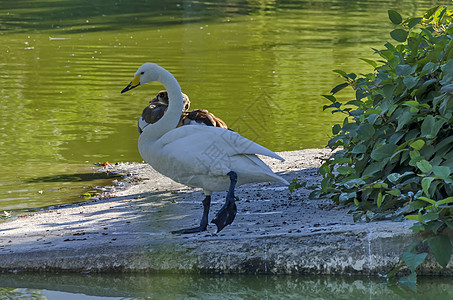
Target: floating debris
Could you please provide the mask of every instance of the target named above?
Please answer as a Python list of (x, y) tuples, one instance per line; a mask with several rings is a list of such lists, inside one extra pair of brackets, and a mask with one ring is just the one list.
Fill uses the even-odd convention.
[(68, 40), (72, 38), (55, 37), (49, 37), (49, 40)]
[(103, 163), (99, 163), (101, 162), (94, 163), (94, 165), (105, 167), (109, 166), (111, 164), (107, 161)]
[(1, 213), (0, 215), (0, 219), (8, 219), (12, 217), (11, 213), (6, 211), (3, 211), (2, 215)]

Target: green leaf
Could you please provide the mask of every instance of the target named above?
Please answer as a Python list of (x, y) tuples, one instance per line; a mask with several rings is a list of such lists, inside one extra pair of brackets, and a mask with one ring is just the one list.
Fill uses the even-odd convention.
[(362, 174), (362, 177), (368, 177), (373, 175), (378, 172), (382, 170), (383, 166), (383, 164), (381, 161), (377, 161), (370, 164), (366, 167)]
[(418, 254), (411, 252), (403, 252), (403, 254), (402, 258), (405, 263), (411, 270), (411, 271), (415, 271), (416, 268), (425, 261), (425, 259), (428, 253), (422, 253)]
[(420, 216), (418, 215), (406, 215), (405, 218), (408, 219), (418, 221), (420, 222)]
[(375, 131), (374, 127), (370, 124), (366, 123), (362, 123), (358, 128), (357, 130), (358, 138), (361, 140), (366, 141), (370, 139), (375, 133)]
[(357, 178), (349, 180), (343, 184), (348, 188), (353, 188), (355, 187), (366, 183), (363, 179)]
[(423, 173), (427, 173), (431, 171), (432, 169), (432, 165), (427, 161), (423, 159), (423, 160), (420, 161), (416, 163), (416, 165)]
[(388, 184), (381, 182), (377, 182), (370, 185), (371, 188), (381, 189), (379, 188), (386, 188), (384, 189), (388, 188)]
[(342, 129), (340, 125), (339, 124), (335, 124), (332, 128), (332, 133), (335, 135), (337, 135), (341, 130)]
[(432, 169), (435, 176), (436, 176), (442, 179), (448, 179), (450, 175), (450, 168), (445, 166), (434, 166)]
[(407, 111), (404, 111), (398, 120), (398, 125), (396, 129), (396, 131), (398, 131), (402, 129), (405, 125), (409, 123), (409, 122), (412, 118), (412, 115), (410, 111), (409, 110), (405, 110)]
[(405, 101), (404, 104), (406, 106), (412, 107), (416, 107), (420, 105), (418, 101), (416, 100), (408, 100), (410, 101)]
[(356, 192), (352, 192), (350, 193), (341, 193), (340, 198), (339, 196), (339, 200), (342, 202), (345, 202), (349, 200), (350, 199), (357, 197)]
[(439, 213), (431, 212), (430, 212), (423, 215), (422, 216), (420, 221), (423, 223), (429, 222), (431, 221), (438, 220), (439, 218)]
[(359, 154), (364, 153), (367, 151), (367, 146), (363, 144), (359, 144), (355, 146), (351, 151), (351, 153), (355, 154)]
[(395, 74), (398, 76), (406, 76), (411, 74), (416, 70), (409, 65), (405, 64), (403, 65), (397, 65), (395, 69)]
[(439, 66), (436, 64), (432, 62), (427, 62), (429, 63), (426, 63), (422, 69), (422, 73), (430, 73), (430, 74), (437, 70)]
[(428, 245), (437, 261), (442, 267), (446, 267), (450, 260), (452, 251), (452, 246), (450, 240), (448, 236), (441, 234), (443, 235), (438, 235), (428, 238)]
[(349, 85), (348, 83), (342, 83), (338, 85), (331, 90), (331, 94), (335, 94), (343, 89)]
[(377, 67), (377, 63), (374, 61), (369, 59), (361, 58), (360, 58), (361, 60), (369, 64), (375, 68)]
[(432, 18), (430, 17), (436, 12), (439, 7), (440, 6), (435, 6), (437, 7), (434, 7), (425, 12), (426, 13), (422, 16), (426, 19)]
[(346, 77), (348, 77), (353, 80), (355, 80), (357, 77), (358, 76), (354, 73), (350, 73), (346, 75), (348, 76)]
[(369, 115), (374, 114), (375, 114), (379, 115), (382, 111), (382, 109), (378, 108), (380, 109), (372, 109), (365, 111), (365, 114)]
[(446, 225), (447, 223), (448, 228), (449, 228), (453, 230), (453, 223), (451, 222), (445, 221)]
[(325, 177), (321, 182), (321, 188), (324, 193), (327, 193), (330, 185), (330, 179), (329, 177)]
[(422, 200), (433, 205), (437, 203), (436, 202), (435, 200), (424, 197), (420, 197), (417, 199)]
[(419, 79), (412, 76), (408, 76), (404, 78), (403, 81), (404, 84), (407, 88), (409, 90), (413, 88), (417, 85)]
[(401, 194), (401, 190), (400, 190), (396, 188), (391, 189), (393, 190), (387, 191), (387, 195), (388, 194), (395, 196), (400, 196)]
[(330, 95), (320, 95), (323, 97), (327, 99), (333, 103), (337, 102), (336, 98), (334, 97), (336, 96)]
[(444, 223), (438, 220), (436, 220), (434, 221), (429, 223), (426, 227), (428, 230), (426, 231), (431, 231), (435, 234), (437, 234), (439, 230), (444, 224)]
[(415, 225), (410, 227), (411, 230), (415, 233), (419, 233), (424, 232), (426, 231), (423, 225), (419, 224), (421, 225)]
[(442, 18), (443, 18), (446, 12), (447, 8), (445, 7), (440, 7), (440, 9), (438, 9), (435, 13), (433, 17), (433, 21), (437, 23), (441, 23), (442, 22)]
[(377, 206), (378, 208), (381, 207), (381, 206), (385, 199), (386, 195), (383, 196), (381, 192), (379, 192), (377, 199)]
[(435, 121), (434, 117), (431, 115), (427, 115), (429, 116), (426, 116), (421, 126), (421, 136), (426, 137), (431, 135), (431, 130), (434, 125)]
[(388, 99), (392, 99), (393, 97), (393, 93), (396, 87), (394, 84), (390, 84), (392, 85), (387, 85), (383, 86), (382, 91), (384, 96)]
[(409, 152), (409, 155), (411, 159), (409, 162), (409, 165), (412, 166), (416, 166), (416, 163), (424, 159), (421, 157), (419, 151), (415, 150), (413, 150)]
[(426, 116), (421, 126), (421, 136), (423, 137), (432, 138), (436, 137), (437, 134), (443, 125), (444, 125), (445, 121), (440, 119), (436, 120), (435, 116), (429, 115), (427, 116)]
[(352, 162), (351, 158), (341, 157), (336, 157), (333, 161), (334, 164), (346, 164), (344, 163), (348, 164), (352, 163)]
[(446, 198), (442, 200), (436, 202), (435, 206), (438, 207), (441, 205), (446, 204), (453, 203), (453, 197), (450, 197)]
[(420, 139), (410, 143), (409, 146), (418, 151), (425, 145), (425, 141)]
[(341, 175), (345, 175), (350, 174), (354, 172), (354, 168), (347, 166), (339, 166), (337, 169), (338, 173), (343, 174)]
[(377, 161), (380, 161), (386, 158), (390, 158), (397, 147), (397, 145), (391, 144), (385, 144), (375, 149), (371, 152), (371, 158)]
[(406, 41), (408, 34), (408, 32), (402, 29), (396, 29), (392, 31), (391, 30), (390, 34), (392, 38), (398, 42), (400, 42), (402, 43)]
[(453, 79), (453, 59), (449, 59), (449, 60), (446, 64), (442, 65), (441, 70), (442, 68), (443, 73), (442, 80), (439, 82), (443, 85), (450, 84)]
[(419, 24), (422, 19), (423, 21), (423, 18), (421, 17), (415, 17), (417, 18), (413, 18), (409, 19), (407, 24), (409, 28), (413, 28), (414, 27), (418, 24)]
[[(430, 197), (429, 190), (430, 186), (432, 182), (435, 178), (433, 177), (424, 177), (421, 182), (423, 191), (427, 197)], [(433, 202), (432, 204), (434, 204)]]
[(388, 15), (390, 20), (393, 24), (398, 25), (402, 23), (402, 17), (399, 13), (394, 10), (388, 10)]
[(396, 183), (400, 177), (401, 177), (399, 173), (391, 173), (393, 174), (389, 174), (387, 177), (388, 180), (392, 183)]
[(347, 77), (347, 73), (342, 70), (336, 69), (332, 71), (344, 77)]
[(321, 166), (318, 170), (319, 173), (323, 176), (330, 172), (330, 168), (328, 164), (326, 163), (328, 162), (325, 163), (322, 165)]

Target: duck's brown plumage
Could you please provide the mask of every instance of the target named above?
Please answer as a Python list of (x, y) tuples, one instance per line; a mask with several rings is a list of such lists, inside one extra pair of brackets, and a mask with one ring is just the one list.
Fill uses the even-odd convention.
[[(190, 104), (188, 96), (183, 93), (184, 105), (184, 109), (177, 127), (196, 123), (228, 129), (228, 128), (225, 122), (211, 113), (204, 109), (200, 109), (188, 111)], [(160, 92), (150, 101), (150, 105), (143, 110), (141, 118), (139, 121), (138, 126), (139, 133), (141, 134), (143, 130), (148, 124), (152, 124), (158, 121), (164, 114), (168, 106), (168, 94), (165, 90)]]
[(181, 126), (191, 124), (192, 120), (198, 123), (203, 123), (208, 126), (220, 127), (225, 129), (229, 129), (228, 128), (225, 122), (211, 113), (204, 109), (199, 109), (195, 110), (189, 111), (184, 111), (182, 114), (180, 122), (177, 127)]

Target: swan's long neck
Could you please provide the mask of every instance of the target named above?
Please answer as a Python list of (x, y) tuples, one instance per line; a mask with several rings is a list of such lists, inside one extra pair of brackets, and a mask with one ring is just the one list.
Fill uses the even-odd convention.
[(166, 112), (162, 118), (153, 124), (148, 125), (143, 132), (140, 137), (148, 139), (158, 139), (170, 130), (175, 129), (180, 120), (181, 114), (184, 106), (183, 99), (180, 86), (175, 78), (171, 73), (164, 69), (160, 67), (157, 81), (161, 83), (166, 89), (168, 93), (169, 104)]

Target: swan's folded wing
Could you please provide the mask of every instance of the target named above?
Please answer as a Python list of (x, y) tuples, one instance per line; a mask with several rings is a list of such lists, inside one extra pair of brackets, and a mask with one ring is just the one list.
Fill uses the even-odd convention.
[(245, 154), (258, 154), (275, 158), (284, 161), (284, 159), (275, 153), (268, 149), (242, 136), (236, 132), (221, 128), (207, 126), (187, 125), (175, 129), (167, 133), (161, 137), (160, 142), (162, 146), (180, 151), (191, 151), (190, 148), (197, 148), (197, 150), (224, 153), (229, 156)]

